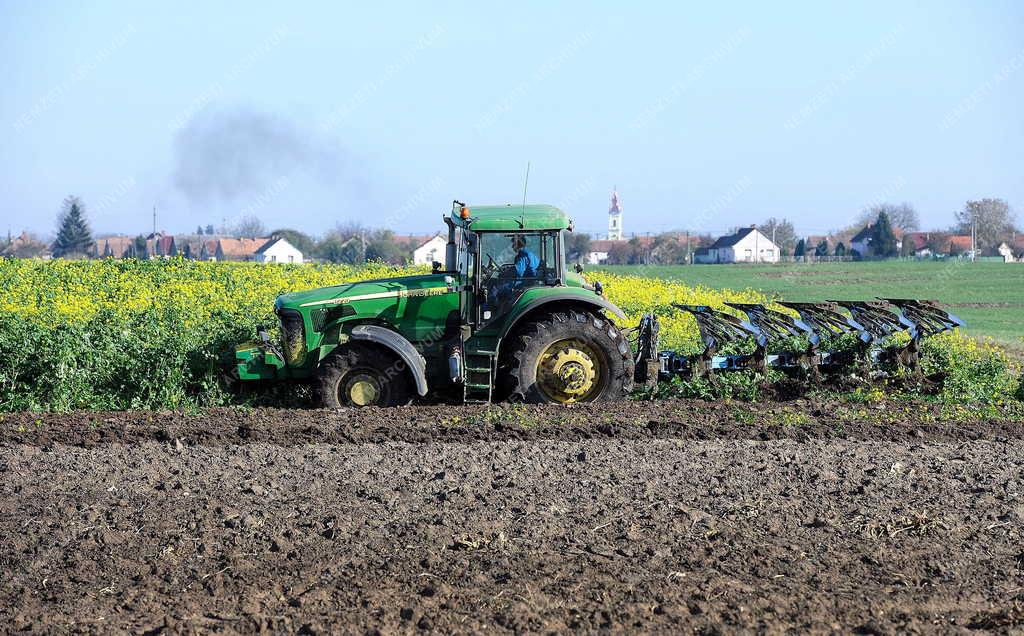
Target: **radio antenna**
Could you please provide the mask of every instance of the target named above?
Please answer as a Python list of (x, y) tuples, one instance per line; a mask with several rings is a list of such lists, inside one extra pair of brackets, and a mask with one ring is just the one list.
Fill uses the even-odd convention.
[(530, 169), (530, 163), (528, 160), (525, 177), (524, 184), (523, 201), (521, 214), (520, 227), (525, 227), (525, 210), (527, 199), (528, 184)]

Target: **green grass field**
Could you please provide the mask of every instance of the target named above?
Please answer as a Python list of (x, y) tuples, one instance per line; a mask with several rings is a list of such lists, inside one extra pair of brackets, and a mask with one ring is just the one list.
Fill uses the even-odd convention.
[(620, 274), (632, 274), (676, 280), (689, 284), (699, 284), (714, 288), (757, 289), (786, 300), (803, 301), (866, 299), (877, 297), (900, 297), (937, 300), (967, 322), (967, 333), (978, 336), (989, 336), (1019, 351), (1024, 345), (1024, 264), (949, 262), (889, 262), (811, 263), (772, 265), (619, 266), (594, 267), (595, 273), (604, 270)]

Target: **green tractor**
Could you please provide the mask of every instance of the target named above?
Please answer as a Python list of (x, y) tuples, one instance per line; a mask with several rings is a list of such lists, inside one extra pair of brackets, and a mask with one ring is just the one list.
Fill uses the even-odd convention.
[(636, 327), (621, 329), (612, 319), (626, 320), (622, 311), (604, 297), (600, 283), (587, 284), (579, 267), (567, 268), (564, 236), (574, 228), (566, 213), (547, 205), (469, 207), (455, 200), (451, 214), (444, 218), (449, 233), (444, 263), (435, 262), (431, 274), (366, 281), (283, 295), (275, 301), (282, 337), (277, 343), (262, 329), (260, 342), (237, 346), (231, 374), (238, 380), (310, 380), (323, 407), (404, 405), (418, 398), (465, 403), (510, 400), (540, 403), (592, 402), (625, 398), (637, 384), (653, 388), (659, 380), (704, 378), (713, 383), (718, 373), (753, 370), (767, 377), (769, 368), (817, 384), (826, 375), (847, 374), (862, 380), (897, 375), (919, 384), (935, 383), (936, 377), (925, 378), (918, 348), (923, 338), (964, 326), (961, 319), (941, 309), (934, 301), (905, 299), (843, 300), (820, 302), (775, 302), (781, 310), (759, 304), (725, 303), (726, 307), (675, 304), (671, 307), (694, 316), (704, 347), (700, 354), (688, 355), (658, 349), (659, 324), (655, 314), (644, 314)]
[(261, 343), (248, 343), (235, 348), (236, 372), (238, 380), (312, 380), (318, 403), (324, 407), (404, 405), (419, 397), (454, 402), (524, 401), (534, 403), (567, 403), (622, 399), (634, 386), (634, 358), (630, 345), (608, 314), (625, 320), (623, 312), (603, 296), (600, 284), (588, 285), (579, 268), (566, 265), (565, 234), (574, 228), (565, 212), (547, 205), (469, 207), (457, 201), (444, 219), (449, 232), (444, 264), (436, 261), (430, 274), (367, 281), (281, 295), (274, 304), (283, 336), (277, 344), (261, 329)]

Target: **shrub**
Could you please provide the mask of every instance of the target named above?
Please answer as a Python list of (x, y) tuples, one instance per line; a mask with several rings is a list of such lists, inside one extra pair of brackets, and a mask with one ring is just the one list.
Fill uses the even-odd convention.
[(1017, 376), (1019, 371), (1001, 348), (990, 339), (974, 340), (957, 332), (943, 334), (924, 340), (921, 347), (922, 366), (927, 374), (938, 373), (945, 375), (941, 396), (943, 402), (966, 404), (1000, 404), (1010, 399), (1020, 399), (1018, 386), (1021, 380)]

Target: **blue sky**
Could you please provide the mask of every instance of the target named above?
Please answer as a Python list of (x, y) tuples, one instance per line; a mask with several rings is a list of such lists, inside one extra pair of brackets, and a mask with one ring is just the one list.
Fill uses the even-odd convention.
[(269, 227), (289, 226), (317, 234), (346, 221), (410, 232), (434, 230), (453, 199), (479, 203), (520, 201), (526, 164), (531, 161), (529, 200), (564, 206), (584, 230), (603, 231), (610, 189), (619, 187), (628, 233), (680, 229), (717, 232), (772, 216), (787, 216), (806, 234), (845, 226), (866, 204), (911, 201), (927, 226), (947, 226), (965, 199), (1002, 196), (1018, 211), (1024, 200), (1024, 8), (1020, 2), (704, 3), (517, 3), (496, 9), (480, 3), (289, 3), (68, 3), (1, 0), (0, 5), (0, 162), (0, 230), (52, 232), (61, 200), (70, 193), (85, 199), (95, 232), (139, 233), (150, 227), (152, 206), (157, 205), (160, 227), (177, 233), (255, 213)]

